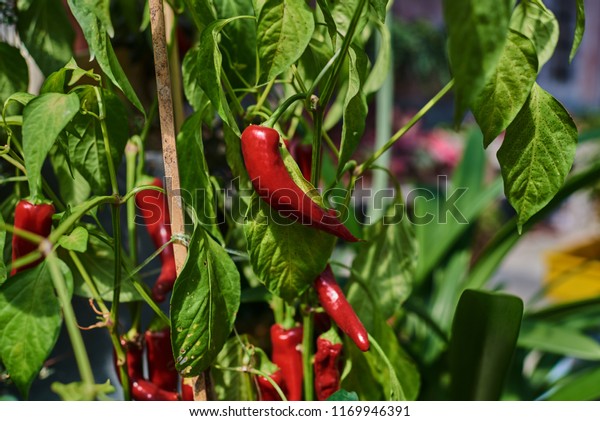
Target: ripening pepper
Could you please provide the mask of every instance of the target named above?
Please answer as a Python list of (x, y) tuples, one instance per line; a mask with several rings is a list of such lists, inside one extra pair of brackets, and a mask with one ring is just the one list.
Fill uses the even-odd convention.
[(287, 390), (287, 400), (298, 401), (302, 399), (303, 383), (303, 370), (302, 353), (300, 349), (303, 337), (303, 328), (299, 326), (288, 329), (279, 324), (273, 324), (270, 331), (272, 347), (272, 359), (273, 363), (280, 367)]
[[(14, 227), (20, 229), (45, 237), (49, 236), (52, 226), (52, 217), (55, 212), (54, 205), (45, 203), (39, 204), (34, 204), (24, 199), (19, 201), (15, 208)], [(12, 262), (32, 252), (37, 249), (37, 245), (19, 236), (18, 234), (14, 234), (12, 238)], [(35, 261), (23, 266), (11, 269), (11, 275), (33, 267), (40, 263), (44, 259), (40, 258)]]
[(170, 329), (167, 327), (156, 331), (148, 330), (145, 333), (145, 337), (149, 378), (150, 382), (167, 391), (176, 391), (179, 380), (178, 373), (175, 367), (175, 363), (172, 351), (170, 335)]
[(314, 364), (314, 371), (315, 375), (314, 380), (315, 391), (317, 399), (321, 401), (326, 399), (340, 389), (340, 357), (342, 350), (342, 343), (333, 343), (328, 339), (322, 336), (317, 339), (317, 343)]
[[(257, 382), (260, 394), (259, 401), (282, 401), (281, 397), (275, 388), (265, 377), (261, 376), (257, 376)], [(287, 395), (287, 389), (283, 373), (281, 369), (279, 369), (269, 376), (280, 388), (284, 395)]]

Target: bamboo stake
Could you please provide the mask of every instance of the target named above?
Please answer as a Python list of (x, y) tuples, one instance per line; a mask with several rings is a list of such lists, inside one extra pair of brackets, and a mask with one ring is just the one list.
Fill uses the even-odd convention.
[[(166, 40), (165, 20), (162, 0), (149, 0), (149, 5), (156, 77), (163, 156), (166, 182), (165, 187), (168, 200), (172, 233), (181, 235), (185, 233), (182, 201), (179, 193), (180, 189), (180, 184), (176, 146), (175, 130), (171, 82), (168, 61), (168, 54)], [(192, 380), (194, 387), (194, 400), (207, 401), (207, 391), (204, 373)], [(187, 248), (178, 242), (174, 242), (174, 249), (175, 260), (177, 273), (179, 274), (184, 264), (187, 254)]]

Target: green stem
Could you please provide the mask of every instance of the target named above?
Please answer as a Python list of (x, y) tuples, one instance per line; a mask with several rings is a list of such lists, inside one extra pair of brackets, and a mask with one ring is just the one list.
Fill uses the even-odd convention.
[[(134, 200), (127, 200), (126, 203), (127, 217), (127, 221), (129, 253), (129, 257), (132, 263), (137, 263), (137, 228), (135, 223), (136, 209)], [(126, 164), (126, 190), (130, 191), (134, 189), (136, 181), (136, 170), (137, 154), (138, 150), (137, 145), (133, 142), (129, 141), (126, 146), (125, 150)]]
[(303, 370), (304, 393), (306, 401), (312, 401), (314, 398), (313, 371), (312, 359), (313, 351), (313, 347), (314, 321), (308, 305), (303, 315), (303, 333), (302, 348)]
[(247, 367), (226, 367), (216, 364), (215, 363), (214, 368), (219, 370), (226, 371), (246, 373), (252, 374), (263, 377), (272, 385), (279, 395), (282, 401), (288, 401), (285, 395), (279, 386), (270, 376), (270, 375), (262, 371), (253, 368)]
[(357, 168), (357, 174), (362, 175), (365, 171), (369, 169), (373, 162), (377, 160), (382, 155), (390, 148), (394, 145), (394, 143), (410, 130), (432, 107), (437, 104), (438, 101), (450, 91), (453, 86), (454, 82), (452, 79), (447, 85), (442, 88), (428, 103), (417, 112), (409, 122), (395, 133), (388, 141), (388, 142), (379, 149), (369, 158)]
[(340, 55), (334, 63), (331, 76), (327, 81), (321, 95), (321, 100), (322, 108), (325, 108), (330, 100), (341, 71), (344, 61), (350, 47), (353, 38), (361, 15), (364, 8), (367, 3), (367, 0), (360, 0), (360, 1), (353, 15), (347, 32), (342, 44), (340, 51)]
[(98, 118), (100, 122), (101, 129), (103, 137), (107, 163), (109, 172), (109, 177), (111, 182), (112, 192), (115, 196), (119, 194), (116, 171), (113, 160), (112, 161), (111, 147), (106, 124), (106, 117), (103, 98), (100, 88), (96, 85), (94, 89), (96, 93), (98, 104), (99, 113)]
[(92, 279), (87, 271), (76, 253), (72, 251), (69, 251), (69, 255), (82, 278), (90, 290), (91, 294), (93, 298), (98, 304), (102, 313), (107, 314), (109, 313), (109, 310), (102, 298), (93, 279)]
[(298, 93), (291, 96), (284, 101), (276, 110), (268, 120), (263, 123), (263, 126), (268, 127), (273, 127), (284, 112), (295, 102), (299, 100), (302, 100), (306, 98), (306, 93)]
[(55, 229), (51, 233), (49, 237), (50, 240), (54, 245), (60, 237), (70, 230), (73, 225), (90, 210), (96, 207), (107, 203), (118, 204), (120, 201), (118, 197), (112, 196), (98, 196), (85, 203), (85, 206), (78, 206), (73, 209), (73, 213), (69, 216)]
[(314, 124), (313, 133), (312, 156), (311, 179), (311, 183), (316, 187), (318, 187), (318, 183), (321, 175), (321, 165), (322, 155), (321, 151), (322, 143), (322, 130), (324, 115), (324, 108), (318, 107), (313, 113)]
[(242, 116), (244, 113), (244, 109), (241, 104), (227, 76), (223, 70), (221, 73), (221, 79), (225, 88), (225, 90), (228, 94), (230, 98), (233, 105), (233, 109), (238, 115)]
[(65, 323), (72, 345), (76, 361), (81, 378), (88, 392), (93, 393), (95, 382), (92, 369), (81, 333), (79, 329), (74, 310), (71, 304), (69, 293), (62, 273), (58, 265), (58, 259), (52, 249), (52, 243), (46, 242), (45, 247), (46, 261), (48, 265), (52, 279), (62, 310)]
[(258, 110), (260, 110), (265, 102), (274, 84), (275, 80), (275, 78), (274, 78), (269, 81), (262, 94), (258, 99), (254, 107)]

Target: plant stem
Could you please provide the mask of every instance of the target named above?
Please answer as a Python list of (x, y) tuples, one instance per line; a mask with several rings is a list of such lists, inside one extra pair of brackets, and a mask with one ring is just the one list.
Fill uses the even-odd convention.
[[(133, 264), (137, 263), (137, 230), (135, 222), (136, 211), (135, 202), (134, 200), (126, 200), (127, 218), (129, 258)], [(129, 141), (125, 147), (126, 167), (126, 191), (130, 191), (134, 189), (136, 181), (136, 166), (138, 149), (136, 143)]]
[(52, 244), (48, 241), (44, 241), (44, 252), (51, 276), (62, 310), (68, 334), (70, 338), (79, 372), (82, 380), (88, 392), (93, 393), (95, 382), (90, 362), (86, 351), (84, 342), (79, 329), (74, 310), (71, 304), (70, 298), (63, 275), (58, 265), (56, 254), (52, 250)]
[(114, 196), (99, 196), (91, 199), (85, 203), (85, 206), (78, 206), (73, 209), (73, 213), (68, 217), (55, 229), (51, 233), (49, 237), (50, 240), (54, 245), (60, 237), (70, 230), (73, 225), (90, 210), (102, 204), (110, 203), (117, 204), (120, 202), (119, 198)]
[(109, 177), (111, 182), (112, 192), (115, 196), (119, 194), (116, 170), (112, 158), (110, 142), (106, 125), (106, 116), (104, 106), (103, 97), (100, 89), (97, 85), (94, 88), (97, 97), (99, 114), (98, 116), (100, 123), (103, 139), (109, 173)]
[(315, 187), (318, 187), (318, 183), (321, 175), (321, 163), (322, 155), (321, 151), (322, 139), (322, 130), (324, 115), (324, 108), (318, 107), (313, 113), (314, 124), (313, 133), (312, 155), (311, 182)]
[(278, 120), (285, 111), (295, 102), (302, 99), (306, 98), (306, 93), (298, 93), (291, 96), (284, 101), (276, 110), (271, 116), (268, 120), (263, 123), (263, 126), (269, 127), (273, 127)]
[(282, 401), (288, 401), (285, 395), (279, 386), (268, 374), (256, 369), (248, 367), (226, 367), (216, 364), (215, 363), (214, 368), (219, 370), (226, 371), (246, 373), (252, 374), (263, 377), (273, 386), (279, 395)]
[(303, 377), (305, 401), (312, 401), (314, 398), (313, 394), (314, 390), (313, 381), (313, 367), (312, 363), (313, 347), (314, 322), (311, 310), (307, 307), (303, 315), (303, 330), (302, 349), (303, 369), (304, 373)]
[(357, 168), (357, 174), (362, 175), (365, 171), (369, 169), (373, 162), (375, 161), (390, 148), (394, 145), (394, 143), (410, 130), (433, 106), (437, 104), (441, 98), (450, 91), (455, 81), (452, 80), (447, 84), (428, 102), (414, 115), (409, 122), (395, 133), (386, 144), (379, 149), (369, 158)]

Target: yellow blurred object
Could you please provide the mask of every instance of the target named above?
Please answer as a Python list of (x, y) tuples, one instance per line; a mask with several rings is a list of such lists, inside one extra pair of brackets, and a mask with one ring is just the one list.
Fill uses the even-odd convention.
[(546, 295), (555, 301), (562, 302), (591, 298), (600, 296), (600, 238), (596, 238), (571, 247), (546, 253), (547, 272), (545, 280)]

